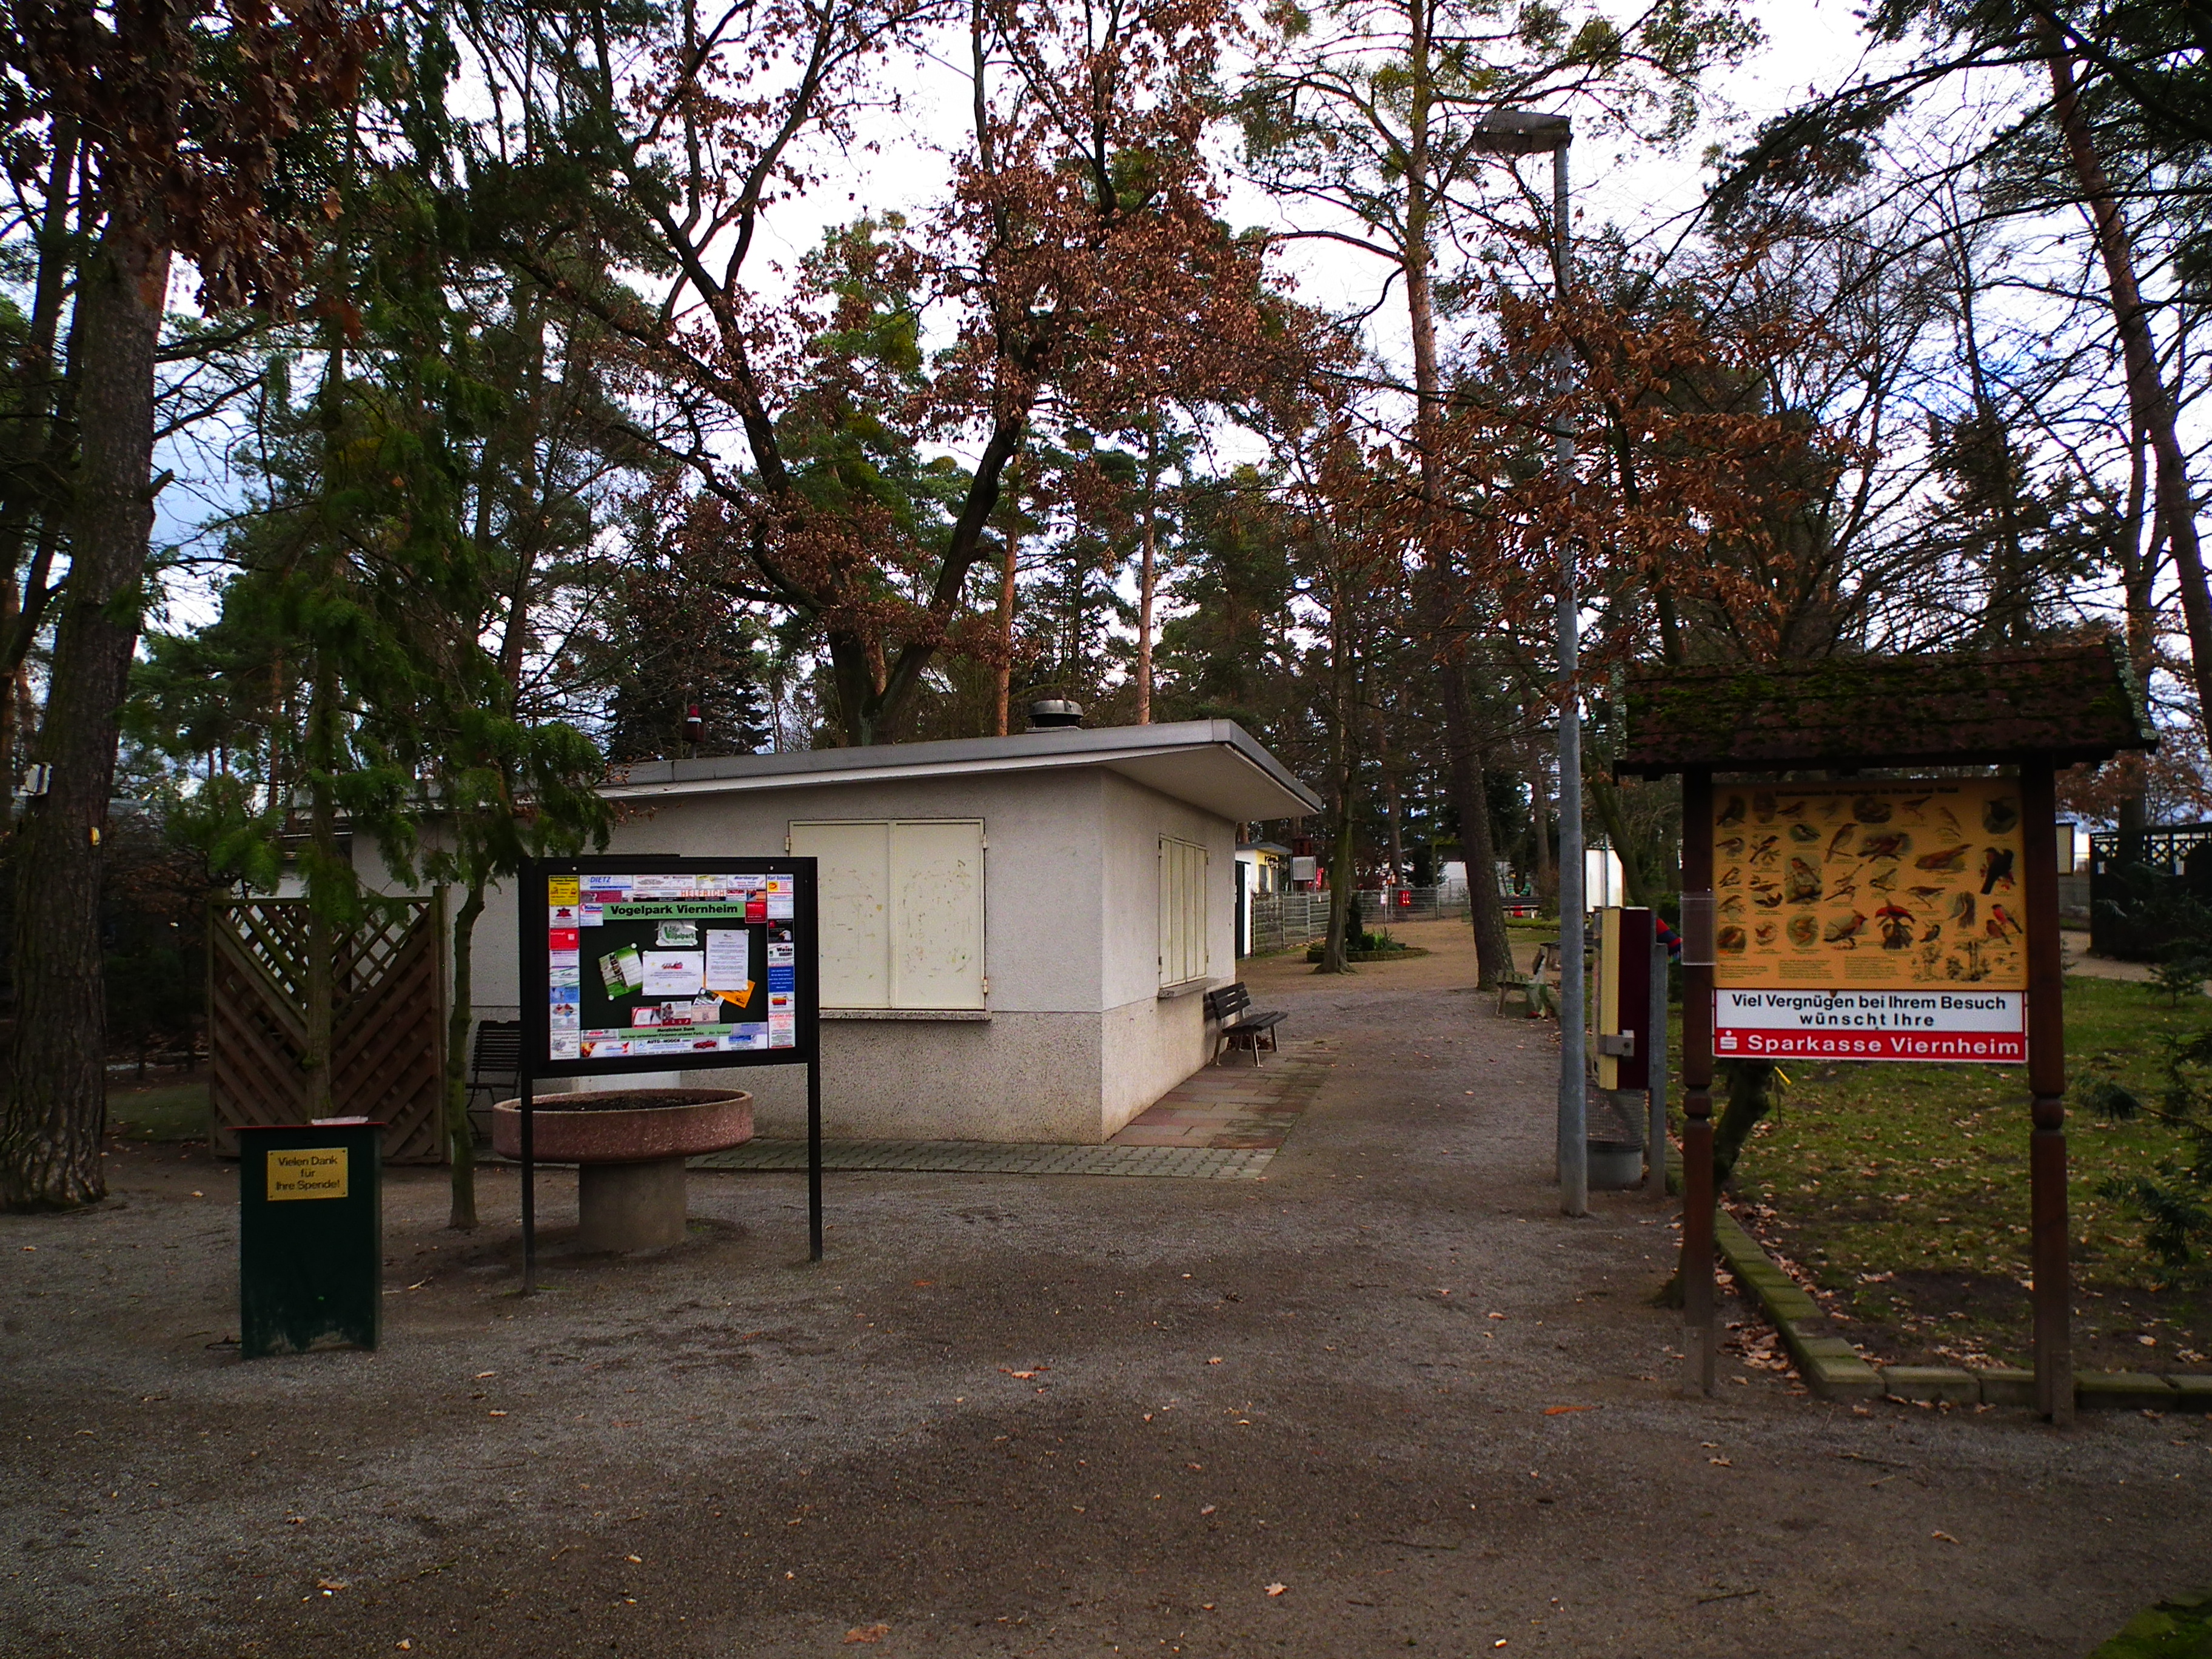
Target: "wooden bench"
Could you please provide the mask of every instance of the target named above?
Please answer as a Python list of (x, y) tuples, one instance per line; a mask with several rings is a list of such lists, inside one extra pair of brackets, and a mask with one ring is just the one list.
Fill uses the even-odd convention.
[(1247, 987), (1240, 981), (1205, 993), (1205, 1017), (1217, 1024), (1217, 1041), (1212, 1062), (1217, 1064), (1224, 1048), (1244, 1046), (1253, 1053), (1255, 1068), (1260, 1063), (1260, 1039), (1265, 1036), (1270, 1051), (1280, 1051), (1277, 1028), (1286, 1017), (1282, 1012), (1254, 1012)]
[[(484, 1020), (478, 1023), (472, 1037), (466, 1100), (471, 1123), (487, 1140), (490, 1133), (490, 1107), (500, 1099), (509, 1097), (518, 1090), (522, 1043), (522, 1022)], [(481, 1115), (475, 1109), (474, 1100), (480, 1092), (489, 1097)]]
[(1528, 974), (1509, 970), (1498, 976), (1497, 1013), (1504, 1016), (1510, 998), (1518, 996), (1525, 1005), (1528, 1018), (1540, 1018), (1548, 1012), (1552, 996), (1547, 974), (1547, 948), (1540, 945)]

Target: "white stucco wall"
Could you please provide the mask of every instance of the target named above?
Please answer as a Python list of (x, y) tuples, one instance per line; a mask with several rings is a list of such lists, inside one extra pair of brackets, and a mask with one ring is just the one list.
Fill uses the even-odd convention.
[[(702, 794), (623, 805), (609, 854), (779, 856), (793, 820), (980, 817), (984, 821), (986, 1021), (826, 1018), (823, 1024), (824, 1132), (835, 1137), (1094, 1142), (1103, 1139), (1206, 1060), (1200, 995), (1158, 998), (1158, 838), (1167, 835), (1208, 848), (1208, 982), (1234, 978), (1234, 824), (1102, 769), (848, 783)], [(495, 889), (477, 927), (472, 989), (478, 1018), (513, 1018), (518, 1011), (514, 896)], [(779, 1138), (803, 1131), (805, 1096), (800, 1068), (746, 1068), (739, 1081), (755, 1093), (761, 1133)], [(365, 837), (356, 851), (364, 877), (390, 890), (395, 886)], [(700, 1082), (730, 1081), (727, 1071), (693, 1075)], [(649, 1086), (659, 1077), (610, 1079)]]

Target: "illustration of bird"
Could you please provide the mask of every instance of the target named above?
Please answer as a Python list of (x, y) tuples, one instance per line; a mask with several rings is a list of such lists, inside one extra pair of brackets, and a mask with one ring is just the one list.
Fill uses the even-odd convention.
[(1856, 948), (1856, 939), (1869, 919), (1863, 914), (1854, 911), (1848, 918), (1829, 922), (1825, 932), (1825, 941), (1832, 944), (1842, 944), (1847, 948)]
[(1924, 810), (1933, 797), (1932, 793), (1901, 800), (1899, 804), (1915, 823), (1921, 822), (1924, 816)]
[(1776, 806), (1774, 795), (1770, 793), (1762, 792), (1754, 793), (1753, 799), (1753, 813), (1757, 822), (1763, 823), (1771, 822), (1775, 815)]
[(1756, 924), (1753, 933), (1756, 942), (1764, 946), (1771, 945), (1778, 937), (1778, 924), (1771, 921), (1765, 921)]
[(1802, 843), (1808, 843), (1819, 840), (1820, 831), (1816, 827), (1808, 823), (1799, 822), (1791, 824), (1789, 833), (1793, 841)]
[(2014, 849), (1992, 847), (1984, 849), (1981, 863), (1981, 892), (1984, 896), (1998, 887), (2009, 891), (2014, 885), (2014, 872), (2015, 853)]
[(1749, 861), (1753, 867), (1763, 867), (1773, 865), (1779, 856), (1780, 836), (1770, 835), (1759, 839), (1752, 847)]
[(1994, 937), (2002, 939), (2008, 933), (2018, 933), (2023, 931), (2019, 922), (2012, 917), (2002, 904), (1993, 903), (1990, 908), (1990, 919), (1984, 929), (1992, 933)]
[(1942, 924), (1939, 921), (1931, 921), (1924, 933), (1921, 935), (1919, 942), (1923, 944), (1928, 944), (1940, 939), (1942, 933)]
[(1936, 809), (1936, 817), (1954, 839), (1963, 838), (1963, 829), (1954, 814), (1947, 807), (1940, 807)]
[(1910, 911), (1892, 902), (1884, 904), (1875, 914), (1882, 935), (1882, 947), (1886, 950), (1900, 950), (1907, 948), (1913, 943), (1914, 918)]
[(1862, 843), (1859, 851), (1860, 858), (1867, 860), (1898, 859), (1911, 848), (1911, 839), (1908, 834), (1902, 832), (1892, 832), (1867, 837)]
[(1721, 927), (1718, 931), (1716, 942), (1719, 951), (1735, 952), (1741, 951), (1746, 949), (1747, 939), (1746, 930), (1738, 925)]
[(1832, 860), (1847, 848), (1858, 826), (1853, 823), (1847, 823), (1838, 830), (1832, 840), (1824, 855), (1824, 861)]
[(1892, 807), (1888, 803), (1875, 797), (1861, 797), (1853, 803), (1853, 815), (1860, 823), (1869, 824), (1887, 822), (1892, 816)]
[(1982, 813), (1983, 824), (1987, 832), (1995, 836), (2008, 834), (2018, 823), (2020, 816), (2017, 802), (2009, 796), (1994, 797), (1984, 803)]
[(1732, 894), (1721, 901), (1718, 906), (1718, 913), (1722, 917), (1733, 920), (1741, 919), (1744, 914), (1744, 896), (1741, 894)]
[(1789, 902), (1795, 903), (1817, 902), (1822, 896), (1822, 876), (1815, 867), (1802, 858), (1792, 857), (1789, 864), (1786, 892)]
[(1880, 873), (1870, 878), (1869, 884), (1870, 888), (1878, 890), (1887, 891), (1893, 889), (1899, 877), (1899, 869), (1893, 864)]
[(1972, 849), (1968, 845), (1960, 844), (1924, 854), (1916, 860), (1916, 867), (1933, 872), (1948, 872), (1963, 871), (1966, 856)]
[(1775, 808), (1777, 815), (1786, 817), (1795, 817), (1802, 814), (1807, 802), (1802, 798), (1793, 801), (1778, 803)]
[(1908, 890), (1911, 896), (1922, 904), (1942, 895), (1946, 889), (1936, 886), (1919, 885)]
[(1793, 945), (1801, 948), (1810, 947), (1815, 942), (1819, 930), (1818, 917), (1809, 914), (1803, 914), (1793, 918), (1788, 925), (1788, 936)]
[(1784, 901), (1784, 893), (1778, 884), (1754, 884), (1753, 902), (1762, 908), (1778, 908)]
[(1740, 795), (1731, 795), (1728, 799), (1725, 807), (1716, 821), (1717, 826), (1725, 828), (1741, 823), (1745, 817), (1745, 799)]
[(1741, 855), (1747, 843), (1743, 836), (1737, 836), (1726, 838), (1716, 843), (1716, 852), (1722, 857), (1732, 860)]
[(1951, 918), (1963, 928), (1970, 928), (1973, 926), (1978, 910), (1977, 900), (1973, 894), (1961, 891), (1954, 897), (1950, 910)]
[(1729, 887), (1741, 884), (1742, 878), (1742, 872), (1740, 866), (1732, 866), (1723, 873), (1717, 885), (1722, 887)]
[(1857, 886), (1856, 876), (1856, 872), (1835, 883), (1828, 890), (1827, 896), (1832, 900), (1841, 900), (1855, 896)]

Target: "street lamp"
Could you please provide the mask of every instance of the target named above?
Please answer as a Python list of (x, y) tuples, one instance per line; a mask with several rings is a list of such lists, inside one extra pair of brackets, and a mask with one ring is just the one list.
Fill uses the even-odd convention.
[[(1559, 665), (1559, 890), (1561, 996), (1559, 1011), (1562, 1050), (1558, 1095), (1557, 1159), (1563, 1213), (1582, 1217), (1588, 1210), (1584, 981), (1584, 871), (1578, 697), (1575, 684), (1578, 664), (1579, 629), (1575, 546), (1562, 534), (1558, 549), (1560, 572), (1557, 604), (1557, 640)], [(1563, 303), (1569, 293), (1571, 272), (1568, 156), (1573, 134), (1568, 116), (1508, 110), (1491, 112), (1477, 122), (1474, 147), (1478, 152), (1508, 158), (1548, 153), (1553, 156), (1553, 235), (1556, 292)], [(1554, 434), (1554, 462), (1564, 480), (1576, 459), (1572, 429), (1563, 413)], [(1563, 395), (1569, 385), (1570, 358), (1563, 343), (1554, 356), (1555, 391)]]

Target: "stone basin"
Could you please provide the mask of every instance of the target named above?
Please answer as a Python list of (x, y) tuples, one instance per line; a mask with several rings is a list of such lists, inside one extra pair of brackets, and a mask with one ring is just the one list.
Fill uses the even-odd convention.
[[(592, 1090), (535, 1097), (532, 1152), (536, 1162), (579, 1166), (580, 1240), (588, 1250), (625, 1251), (665, 1248), (683, 1241), (688, 1212), (685, 1159), (743, 1144), (753, 1136), (752, 1097), (746, 1091), (722, 1089)], [(493, 1111), (493, 1146), (501, 1156), (518, 1159), (521, 1154), (521, 1103), (513, 1099), (498, 1103)]]

